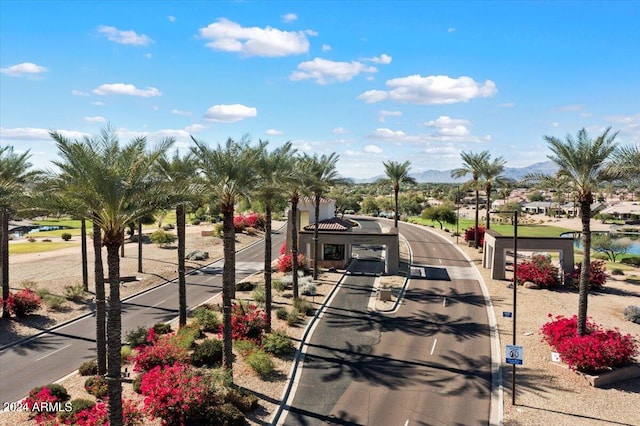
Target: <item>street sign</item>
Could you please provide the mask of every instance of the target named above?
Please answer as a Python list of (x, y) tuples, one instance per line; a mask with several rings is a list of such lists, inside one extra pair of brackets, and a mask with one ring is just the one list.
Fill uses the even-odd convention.
[(507, 311), (503, 311), (502, 314), (503, 317), (506, 318), (512, 318), (512, 312)]
[(506, 345), (506, 363), (514, 365), (523, 365), (523, 347), (515, 345)]

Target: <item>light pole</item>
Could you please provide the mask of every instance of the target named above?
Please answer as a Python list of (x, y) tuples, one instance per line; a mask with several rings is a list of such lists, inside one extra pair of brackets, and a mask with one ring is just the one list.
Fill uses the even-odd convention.
[(458, 244), (459, 234), (459, 226), (460, 206), (460, 197), (459, 199), (460, 193), (460, 188), (459, 186), (457, 187), (456, 198), (457, 215), (456, 222), (456, 244)]

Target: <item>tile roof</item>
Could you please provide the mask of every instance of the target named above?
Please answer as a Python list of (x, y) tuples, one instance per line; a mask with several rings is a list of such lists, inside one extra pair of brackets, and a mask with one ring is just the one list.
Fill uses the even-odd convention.
[[(347, 231), (352, 228), (352, 224), (349, 221), (335, 217), (329, 219), (321, 220), (318, 227), (319, 231)], [(315, 228), (315, 222), (304, 227), (304, 231), (313, 231)]]

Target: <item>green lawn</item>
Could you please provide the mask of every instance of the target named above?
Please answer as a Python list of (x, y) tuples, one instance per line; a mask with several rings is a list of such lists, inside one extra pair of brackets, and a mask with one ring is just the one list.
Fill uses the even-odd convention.
[[(525, 237), (559, 237), (562, 233), (569, 232), (573, 232), (573, 230), (559, 227), (544, 225), (518, 225), (518, 236)], [(505, 236), (513, 236), (513, 226), (505, 224), (491, 224), (491, 229)], [(474, 220), (461, 218), (459, 224), (460, 233), (463, 234), (465, 229), (474, 226)], [(416, 216), (408, 218), (421, 224), (429, 226), (430, 225), (440, 228), (439, 223), (428, 220), (425, 220), (419, 217)], [(445, 227), (451, 230), (456, 230), (456, 224), (444, 224)]]
[(9, 255), (20, 254), (25, 254), (42, 252), (56, 250), (76, 246), (78, 245), (78, 242), (43, 242), (35, 241), (37, 242), (15, 243), (9, 244)]

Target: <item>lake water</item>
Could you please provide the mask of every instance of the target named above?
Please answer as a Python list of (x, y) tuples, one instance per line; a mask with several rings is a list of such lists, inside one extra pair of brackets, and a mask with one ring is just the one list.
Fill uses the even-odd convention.
[[(619, 238), (629, 238), (632, 242), (632, 243), (627, 252), (627, 254), (640, 255), (640, 234), (624, 234), (619, 236)], [(582, 250), (581, 237), (581, 232), (571, 232), (569, 233), (565, 233), (560, 236), (574, 239), (574, 248)], [(595, 232), (592, 232), (592, 236), (599, 233)]]

